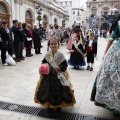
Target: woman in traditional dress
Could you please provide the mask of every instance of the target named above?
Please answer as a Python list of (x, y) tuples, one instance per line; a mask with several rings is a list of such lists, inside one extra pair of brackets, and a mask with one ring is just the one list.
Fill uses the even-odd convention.
[(51, 37), (48, 44), (52, 50), (47, 52), (43, 60), (42, 61), (43, 65), (44, 63), (48, 63), (50, 68), (49, 70), (49, 74), (41, 74), (40, 79), (38, 82), (35, 93), (34, 101), (49, 109), (50, 110), (52, 108), (57, 108), (57, 111), (60, 111), (61, 109), (61, 107), (72, 106), (76, 103), (73, 91), (71, 87), (71, 83), (70, 83), (68, 74), (66, 70), (67, 70), (67, 62), (64, 56), (61, 52), (58, 51), (58, 49), (60, 45), (58, 38), (54, 37), (52, 39)]
[(115, 20), (114, 20), (112, 25), (111, 28), (110, 32), (111, 36), (109, 40), (108, 41), (103, 58), (103, 61), (101, 65), (95, 81), (91, 96), (91, 100), (95, 102), (95, 105), (100, 106), (107, 109), (111, 111), (113, 111), (114, 114), (116, 114), (120, 115), (120, 13)]

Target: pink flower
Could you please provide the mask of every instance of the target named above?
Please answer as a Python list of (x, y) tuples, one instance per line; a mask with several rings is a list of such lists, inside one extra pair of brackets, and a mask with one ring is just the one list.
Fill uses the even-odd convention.
[(44, 63), (46, 64), (41, 64), (39, 68), (39, 74), (47, 74), (45, 75), (49, 74), (49, 67), (48, 63)]
[(69, 50), (70, 53), (73, 53), (75, 51), (73, 50)]

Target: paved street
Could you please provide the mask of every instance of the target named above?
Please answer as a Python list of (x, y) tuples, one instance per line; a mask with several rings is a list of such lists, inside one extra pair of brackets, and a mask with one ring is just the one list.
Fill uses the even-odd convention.
[[(14, 103), (31, 106), (42, 107), (38, 104), (34, 103), (34, 94), (37, 82), (39, 79), (38, 69), (41, 62), (46, 52), (47, 48), (47, 42), (45, 41), (42, 43), (43, 47), (41, 51), (44, 54), (37, 55), (36, 56), (35, 53), (33, 57), (27, 58), (23, 61), (19, 63), (18, 62), (16, 66), (2, 66), (1, 62), (0, 64), (0, 101), (5, 101), (9, 102)], [(79, 113), (96, 116), (108, 118), (113, 118), (117, 120), (112, 114), (113, 113), (109, 111), (95, 106), (93, 102), (90, 101), (90, 97), (93, 84), (98, 70), (101, 62), (104, 49), (107, 41), (103, 38), (99, 38), (98, 45), (98, 57), (95, 61), (94, 68), (93, 72), (89, 71), (86, 70), (86, 66), (81, 68), (78, 70), (76, 70), (69, 66), (68, 71), (70, 75), (76, 99), (76, 103), (74, 107), (63, 108), (62, 111), (67, 111), (73, 113)], [(49, 120), (51, 119), (42, 118), (30, 115), (6, 111), (0, 109), (0, 120)], [(66, 48), (66, 44), (63, 44), (60, 50), (61, 51), (65, 54), (67, 61), (70, 55), (69, 51)], [(32, 51), (34, 54), (34, 49)]]

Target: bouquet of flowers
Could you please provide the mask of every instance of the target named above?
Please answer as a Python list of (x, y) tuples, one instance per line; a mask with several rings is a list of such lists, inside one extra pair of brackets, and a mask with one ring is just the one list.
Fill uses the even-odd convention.
[(44, 63), (46, 64), (41, 64), (39, 68), (39, 74), (44, 74), (48, 75), (49, 73), (49, 67), (48, 63)]

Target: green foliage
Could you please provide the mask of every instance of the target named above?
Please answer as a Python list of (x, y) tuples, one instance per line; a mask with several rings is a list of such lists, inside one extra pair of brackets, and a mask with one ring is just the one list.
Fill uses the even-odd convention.
[(41, 21), (43, 19), (41, 17), (37, 17), (36, 20)]

